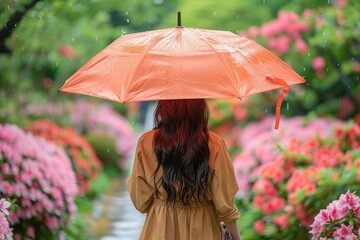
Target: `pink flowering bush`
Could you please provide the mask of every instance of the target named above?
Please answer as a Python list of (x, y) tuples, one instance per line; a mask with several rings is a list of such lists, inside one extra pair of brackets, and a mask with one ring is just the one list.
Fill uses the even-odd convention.
[(237, 135), (238, 141), (238, 145), (242, 148), (242, 152), (234, 157), (234, 166), (238, 184), (240, 189), (237, 195), (240, 199), (249, 195), (250, 184), (257, 175), (259, 168), (262, 164), (274, 161), (277, 157), (279, 153), (279, 148), (286, 148), (294, 139), (301, 141), (309, 139), (314, 137), (314, 135), (321, 137), (326, 137), (330, 136), (334, 127), (343, 125), (341, 121), (321, 118), (309, 121), (304, 117), (282, 118), (279, 130), (274, 130), (274, 117), (268, 117), (255, 123), (248, 124), (245, 128), (239, 130)]
[[(238, 207), (245, 217), (239, 222), (245, 239), (309, 239), (308, 232), (315, 215), (330, 202), (337, 198), (346, 189), (353, 191), (360, 191), (360, 126), (356, 124), (348, 124), (335, 127), (330, 135), (322, 137), (316, 136), (301, 140), (294, 138), (279, 153), (275, 154), (275, 159), (261, 164), (254, 179), (250, 184), (251, 190), (247, 198), (238, 201)], [(349, 231), (350, 227), (346, 226), (337, 232), (344, 231)], [(318, 230), (319, 230), (318, 225), (312, 225)]]
[(320, 212), (315, 216), (314, 221), (311, 226), (312, 240), (323, 239), (342, 239), (355, 240), (359, 239), (360, 235), (360, 198), (353, 193), (348, 192), (346, 194), (342, 194), (339, 199), (332, 202), (324, 209), (320, 210)]
[(59, 104), (50, 103), (38, 104), (29, 104), (21, 110), (21, 114), (30, 121), (40, 119), (48, 119), (62, 126), (74, 126), (79, 134), (85, 135), (90, 142), (100, 155), (98, 156), (105, 165), (114, 164), (121, 169), (125, 167), (128, 158), (135, 146), (135, 132), (131, 126), (124, 117), (117, 113), (109, 103), (99, 103), (95, 101), (76, 100), (70, 104), (63, 103)]
[(13, 235), (12, 233), (12, 229), (9, 227), (9, 223), (8, 222), (7, 217), (9, 214), (7, 207), (8, 208), (9, 208), (11, 204), (3, 198), (1, 198), (0, 201), (0, 240), (4, 240), (11, 239)]
[[(74, 199), (78, 190), (77, 188), (75, 175), (69, 159), (63, 150), (57, 147), (53, 144), (25, 132), (16, 126), (6, 124), (0, 126), (0, 196), (12, 199), (16, 202), (17, 206), (15, 210), (10, 210), (8, 218), (10, 225), (13, 229), (14, 239), (65, 239), (66, 235), (65, 233), (77, 209), (74, 203)], [(7, 213), (4, 209), (8, 204), (1, 202), (1, 211)]]
[(94, 150), (87, 140), (82, 136), (77, 134), (75, 130), (72, 128), (61, 127), (50, 121), (46, 120), (37, 120), (27, 126), (27, 130), (37, 136), (40, 136), (46, 139), (53, 142), (57, 145), (65, 150), (71, 161), (73, 168), (75, 172), (78, 185), (78, 194), (82, 195), (86, 193), (91, 193), (93, 190), (90, 183), (96, 179), (100, 171), (103, 167)]
[[(358, 57), (360, 53), (360, 47), (351, 47), (360, 41), (360, 26), (357, 24), (360, 20), (358, 12), (360, 8), (360, 2), (356, 0), (335, 0), (311, 5), (315, 9), (304, 9), (303, 4), (297, 1), (289, 1), (284, 8), (296, 10), (290, 11), (280, 10), (276, 18), (260, 26), (251, 26), (247, 31), (238, 33), (258, 42), (273, 52), (290, 65), (302, 76), (307, 80), (308, 84), (290, 88), (297, 94), (289, 93), (287, 98), (288, 110), (282, 113), (290, 115), (302, 115), (312, 111), (318, 115), (330, 114), (344, 120), (355, 118), (360, 120), (360, 85), (358, 79), (360, 61)], [(269, 104), (266, 93), (254, 97), (262, 100), (263, 106)]]
[(116, 146), (116, 152), (118, 155), (118, 165), (122, 168), (126, 165), (126, 161), (132, 152), (135, 145), (135, 132), (125, 118), (115, 112), (110, 104), (104, 103), (92, 102), (81, 100), (77, 100), (74, 104), (74, 108), (72, 117), (74, 124), (78, 131), (85, 134), (90, 133), (93, 135), (99, 134), (103, 134), (112, 138)]

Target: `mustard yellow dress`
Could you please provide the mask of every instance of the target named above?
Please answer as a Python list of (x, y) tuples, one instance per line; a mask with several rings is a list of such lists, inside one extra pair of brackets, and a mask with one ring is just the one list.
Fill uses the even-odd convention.
[[(174, 207), (167, 207), (165, 200), (155, 196), (154, 182), (152, 177), (153, 173), (157, 166), (157, 161), (152, 146), (153, 137), (156, 130), (152, 130), (143, 134), (140, 138), (137, 146), (133, 169), (127, 181), (127, 188), (133, 203), (137, 210), (147, 214), (145, 222), (139, 240), (221, 240), (222, 236), (220, 222), (230, 222), (239, 218), (239, 214), (234, 202), (234, 198), (238, 188), (232, 163), (223, 140), (217, 134), (210, 132), (209, 146), (210, 150), (209, 164), (215, 171), (215, 176), (212, 182), (207, 198), (201, 206), (192, 205), (184, 207), (179, 200)], [(161, 168), (157, 174), (157, 179), (163, 173)], [(159, 189), (161, 194), (166, 193), (163, 189)]]

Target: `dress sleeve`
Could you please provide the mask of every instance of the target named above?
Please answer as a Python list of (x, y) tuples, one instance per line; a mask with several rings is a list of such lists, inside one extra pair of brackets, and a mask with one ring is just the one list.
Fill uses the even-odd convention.
[(138, 142), (132, 171), (126, 183), (129, 194), (132, 201), (136, 209), (142, 213), (147, 213), (152, 203), (153, 199), (153, 192), (146, 180), (144, 167), (143, 156), (140, 145)]
[(211, 188), (212, 190), (212, 198), (215, 208), (217, 214), (220, 220), (221, 221), (227, 223), (231, 222), (239, 218), (240, 216), (234, 200), (236, 194), (239, 188), (238, 187), (236, 179), (233, 165), (229, 155), (225, 144), (222, 139), (220, 146), (220, 148), (215, 158), (214, 168), (215, 172), (215, 176), (212, 182)]

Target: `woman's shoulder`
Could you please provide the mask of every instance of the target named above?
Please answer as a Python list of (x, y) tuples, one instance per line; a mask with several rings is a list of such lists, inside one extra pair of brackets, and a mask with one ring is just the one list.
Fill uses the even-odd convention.
[(156, 130), (153, 129), (153, 130), (148, 131), (142, 134), (139, 139), (138, 141), (140, 142), (141, 140), (141, 142), (144, 141), (152, 141), (154, 135)]
[(212, 131), (209, 131), (209, 138), (210, 142), (212, 142), (216, 144), (221, 144), (223, 140), (221, 136), (218, 134)]
[(210, 131), (209, 132), (209, 147), (211, 151), (215, 153), (219, 151), (219, 150), (223, 145), (223, 140), (221, 136), (214, 132)]

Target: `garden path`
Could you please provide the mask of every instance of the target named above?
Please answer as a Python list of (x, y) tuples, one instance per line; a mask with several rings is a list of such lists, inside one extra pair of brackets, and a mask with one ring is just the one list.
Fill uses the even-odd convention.
[(124, 177), (117, 183), (112, 186), (119, 186), (119, 182), (122, 187), (117, 187), (116, 190), (105, 195), (95, 202), (95, 206), (92, 217), (96, 222), (92, 231), (98, 232), (98, 240), (137, 240), (139, 236), (145, 219), (145, 215), (140, 214), (134, 207), (126, 190), (125, 185), (126, 178)]
[[(109, 192), (97, 200), (94, 205), (95, 205), (92, 215), (92, 223), (91, 231), (97, 237), (94, 239), (103, 240), (137, 240), (139, 236), (145, 220), (145, 215), (139, 213), (134, 207), (125, 186), (127, 176), (123, 176), (123, 177), (112, 181)], [(148, 108), (144, 125), (142, 126), (142, 130), (137, 133), (137, 141), (143, 132), (150, 130), (153, 126), (153, 114), (155, 107), (155, 103)], [(135, 152), (134, 152), (130, 159), (129, 165), (132, 166), (132, 162)]]

